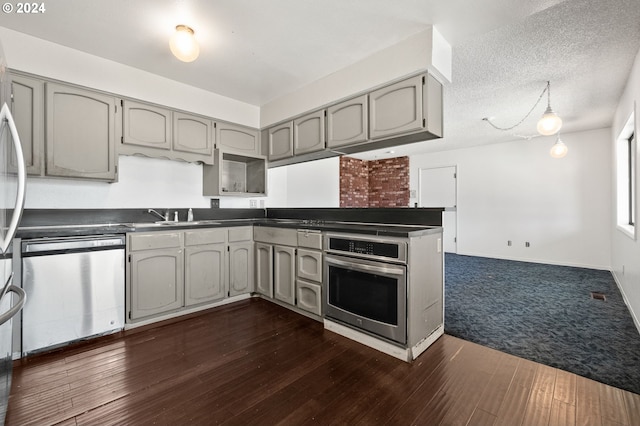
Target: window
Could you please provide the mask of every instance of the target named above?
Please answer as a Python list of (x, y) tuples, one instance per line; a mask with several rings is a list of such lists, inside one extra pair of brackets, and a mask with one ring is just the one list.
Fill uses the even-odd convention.
[(637, 139), (635, 129), (635, 114), (632, 114), (619, 136), (616, 143), (616, 160), (617, 208), (617, 228), (632, 238), (636, 237), (636, 190)]

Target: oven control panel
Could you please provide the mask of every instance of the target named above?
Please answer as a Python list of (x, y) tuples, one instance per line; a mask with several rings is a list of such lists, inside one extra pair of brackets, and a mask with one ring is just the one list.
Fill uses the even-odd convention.
[(332, 237), (328, 239), (328, 250), (339, 252), (344, 252), (367, 256), (392, 259), (401, 260), (401, 246), (396, 242), (371, 241), (367, 240), (361, 240), (350, 238)]

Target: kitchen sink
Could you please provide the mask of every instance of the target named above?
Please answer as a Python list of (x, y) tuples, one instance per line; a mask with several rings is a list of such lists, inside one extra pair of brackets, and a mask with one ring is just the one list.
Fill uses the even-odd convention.
[(128, 224), (134, 228), (145, 228), (168, 227), (183, 227), (203, 225), (218, 225), (222, 224), (218, 221), (212, 220), (202, 220), (198, 221), (183, 221), (179, 222), (171, 221), (142, 222)]

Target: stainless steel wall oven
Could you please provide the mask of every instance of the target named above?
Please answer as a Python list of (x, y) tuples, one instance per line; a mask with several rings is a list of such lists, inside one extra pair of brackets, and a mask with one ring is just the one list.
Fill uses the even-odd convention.
[(378, 336), (402, 345), (407, 344), (407, 243), (399, 238), (342, 234), (326, 234), (325, 238), (324, 311), (327, 318)]

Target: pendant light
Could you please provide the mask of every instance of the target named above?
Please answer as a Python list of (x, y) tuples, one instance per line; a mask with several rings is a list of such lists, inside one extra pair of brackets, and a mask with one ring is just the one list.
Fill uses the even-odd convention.
[(169, 45), (171, 52), (180, 60), (184, 62), (193, 62), (199, 55), (199, 47), (194, 35), (193, 29), (185, 25), (176, 25), (176, 32), (171, 36)]
[(550, 83), (548, 80), (546, 89), (548, 97), (548, 105), (546, 111), (540, 119), (537, 124), (537, 129), (540, 134), (547, 136), (555, 134), (559, 131), (562, 125), (562, 121), (560, 117), (552, 110), (550, 103)]
[(555, 144), (552, 147), (550, 151), (550, 155), (554, 158), (563, 158), (567, 153), (568, 152), (568, 148), (563, 142), (560, 138), (560, 135), (558, 134)]

